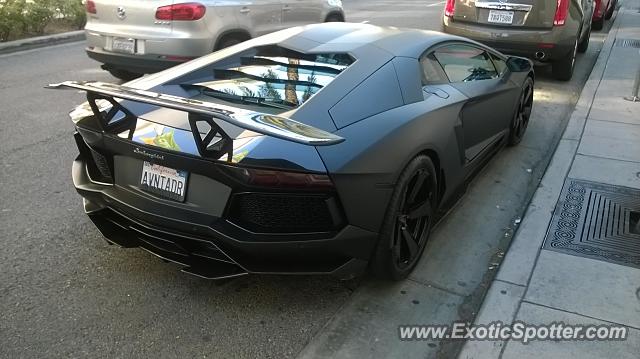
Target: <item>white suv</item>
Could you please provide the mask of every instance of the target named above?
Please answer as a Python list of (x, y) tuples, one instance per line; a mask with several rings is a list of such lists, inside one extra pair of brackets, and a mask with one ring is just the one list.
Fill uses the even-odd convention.
[(203, 0), (195, 2), (181, 2), (177, 0), (86, 0), (87, 22), (85, 28), (87, 43), (86, 51), (91, 58), (103, 63), (102, 67), (117, 77), (128, 80), (146, 73), (158, 71), (263, 34), (294, 26), (329, 21), (345, 21), (341, 0)]

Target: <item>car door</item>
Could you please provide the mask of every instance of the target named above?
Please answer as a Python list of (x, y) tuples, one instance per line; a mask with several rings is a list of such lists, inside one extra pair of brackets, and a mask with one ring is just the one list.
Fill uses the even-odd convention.
[(252, 0), (250, 1), (246, 1), (238, 2), (238, 22), (244, 27), (252, 30), (254, 36), (259, 36), (282, 29), (282, 1), (278, 0)]
[(284, 27), (290, 27), (322, 22), (323, 21), (322, 17), (323, 5), (321, 0), (283, 0), (283, 8), (282, 19)]
[(471, 163), (480, 158), (508, 131), (509, 125), (515, 109), (515, 104), (519, 90), (518, 86), (507, 79), (506, 65), (496, 68), (491, 56), (499, 56), (473, 44), (459, 43), (451, 43), (434, 49), (432, 55), (442, 68), (448, 79), (451, 86), (469, 98), (462, 108), (460, 114), (462, 125), (462, 140), (464, 155), (467, 163)]

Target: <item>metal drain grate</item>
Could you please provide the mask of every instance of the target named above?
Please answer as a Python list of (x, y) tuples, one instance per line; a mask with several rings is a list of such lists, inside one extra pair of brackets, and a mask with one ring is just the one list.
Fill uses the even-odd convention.
[(572, 179), (568, 178), (565, 183), (544, 242), (543, 248), (569, 254), (581, 256), (634, 267), (640, 268), (640, 190)]
[(615, 46), (620, 47), (627, 47), (640, 48), (640, 40), (636, 39), (624, 39), (618, 38), (617, 40), (616, 38)]

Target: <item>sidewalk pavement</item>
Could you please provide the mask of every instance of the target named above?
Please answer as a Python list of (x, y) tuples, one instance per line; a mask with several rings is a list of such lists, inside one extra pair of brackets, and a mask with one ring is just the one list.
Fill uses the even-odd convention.
[[(527, 210), (525, 216), (475, 320), (475, 324), (489, 324), (495, 321), (510, 323), (518, 321), (536, 325), (563, 322), (567, 324), (620, 324), (629, 329), (627, 341), (536, 341), (526, 344), (516, 341), (467, 341), (458, 358), (565, 358), (569, 357), (592, 358), (640, 358), (640, 235), (637, 222), (640, 213), (640, 103), (623, 99), (630, 96), (636, 75), (640, 68), (640, 0), (625, 0), (578, 102), (549, 167)], [(620, 215), (608, 217), (611, 222), (621, 219), (619, 232), (608, 222), (602, 220), (604, 214), (616, 212)], [(606, 204), (605, 210), (598, 211), (598, 203)], [(593, 186), (582, 181), (597, 182)]]
[(76, 30), (78, 31), (73, 31), (50, 35), (41, 36), (6, 42), (0, 43), (0, 54), (12, 53), (14, 52), (28, 50), (41, 47), (83, 40), (85, 39), (85, 34), (84, 30)]

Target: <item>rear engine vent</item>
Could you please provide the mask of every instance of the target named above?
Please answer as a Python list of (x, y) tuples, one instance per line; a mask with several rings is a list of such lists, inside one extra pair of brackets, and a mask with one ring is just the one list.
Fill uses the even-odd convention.
[(109, 165), (107, 161), (107, 158), (100, 153), (91, 148), (90, 149), (91, 153), (95, 164), (102, 178), (112, 179), (111, 171), (109, 167)]
[(228, 218), (232, 222), (250, 231), (260, 233), (298, 233), (329, 232), (337, 230), (342, 223), (342, 216), (335, 198), (325, 195), (270, 194), (266, 193), (241, 193), (233, 196)]
[(113, 183), (113, 178), (111, 170), (112, 166), (109, 159), (104, 155), (97, 151), (87, 145), (82, 137), (79, 133), (75, 133), (74, 136), (81, 158), (85, 161), (90, 178), (94, 181), (106, 183)]

